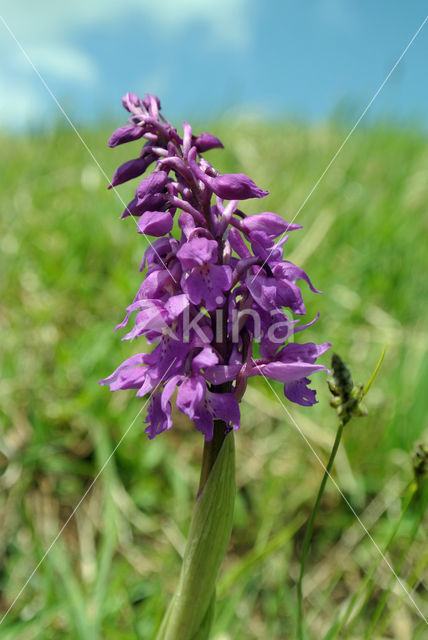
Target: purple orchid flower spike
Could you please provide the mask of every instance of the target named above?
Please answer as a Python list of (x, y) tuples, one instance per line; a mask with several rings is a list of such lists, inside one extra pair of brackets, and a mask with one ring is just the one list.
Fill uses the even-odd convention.
[[(121, 217), (136, 216), (138, 233), (151, 235), (158, 239), (146, 250), (140, 270), (145, 270), (145, 277), (124, 321), (116, 328), (126, 327), (135, 312), (135, 323), (123, 339), (133, 339), (143, 336), (155, 346), (152, 352), (136, 354), (121, 364), (112, 375), (100, 382), (112, 390), (136, 388), (138, 397), (151, 394), (145, 430), (150, 438), (172, 428), (171, 399), (176, 393), (176, 408), (190, 418), (208, 443), (214, 438), (216, 424), (221, 424), (224, 433), (240, 427), (239, 404), (249, 377), (264, 376), (284, 384), (284, 395), (290, 401), (306, 407), (316, 402), (316, 392), (309, 387), (311, 375), (327, 369), (316, 360), (332, 345), (294, 342), (294, 336), (315, 322), (300, 325), (289, 314), (304, 315), (306, 311), (300, 287), (301, 280), (315, 293), (319, 293), (303, 270), (283, 258), (287, 233), (302, 228), (297, 224), (290, 224), (274, 212), (265, 211), (248, 217), (242, 210), (240, 201), (265, 197), (269, 193), (244, 174), (219, 174), (202, 155), (207, 150), (224, 147), (219, 139), (208, 133), (194, 134), (189, 123), (183, 123), (183, 136), (162, 116), (158, 97), (148, 94), (142, 99), (129, 92), (122, 100), (130, 115), (128, 124), (117, 129), (109, 140), (110, 148), (143, 138), (144, 144), (138, 157), (122, 164), (113, 175), (111, 187), (139, 178), (135, 196)], [(152, 164), (152, 174), (142, 177)], [(257, 356), (252, 352), (258, 342)]]
[(200, 484), (177, 590), (157, 633), (156, 640), (192, 640), (196, 637), (207, 637), (208, 613), (214, 602), (216, 578), (230, 538), (235, 490), (234, 431), (240, 428), (240, 404), (250, 377), (261, 376), (282, 383), (286, 399), (305, 407), (316, 403), (316, 391), (310, 388), (310, 376), (327, 368), (317, 360), (332, 345), (295, 342), (295, 336), (312, 325), (319, 317), (304, 324), (298, 321), (306, 312), (300, 285), (320, 294), (303, 270), (284, 258), (284, 248), (290, 232), (299, 229), (301, 225), (289, 223), (276, 213), (267, 211), (249, 216), (243, 211), (242, 202), (252, 198), (262, 199), (269, 194), (244, 173), (220, 174), (202, 155), (209, 150), (224, 147), (219, 139), (208, 133), (195, 134), (190, 124), (184, 121), (182, 135), (163, 117), (158, 97), (149, 94), (142, 98), (128, 92), (121, 102), (130, 115), (127, 124), (114, 131), (109, 141), (110, 148), (140, 140), (144, 141), (140, 153), (120, 166), (114, 173), (110, 188), (137, 178), (135, 195), (121, 216), (134, 218), (138, 233), (153, 236), (154, 240), (145, 250), (140, 269), (145, 276), (123, 320), (115, 330), (127, 329), (121, 340), (132, 341), (143, 336), (153, 350), (130, 356), (108, 377), (99, 382), (113, 391), (135, 389), (137, 397), (149, 396), (144, 430), (150, 440), (173, 427), (173, 399), (177, 409), (189, 418), (204, 437)]

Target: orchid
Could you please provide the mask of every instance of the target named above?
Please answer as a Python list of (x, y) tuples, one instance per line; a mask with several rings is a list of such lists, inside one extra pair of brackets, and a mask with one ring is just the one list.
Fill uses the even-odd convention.
[(299, 224), (289, 224), (278, 214), (267, 211), (247, 216), (239, 202), (251, 198), (263, 198), (269, 194), (245, 174), (221, 174), (201, 155), (211, 149), (224, 147), (219, 139), (206, 132), (195, 136), (190, 125), (184, 122), (182, 135), (163, 117), (158, 97), (148, 94), (142, 99), (128, 92), (121, 101), (131, 115), (128, 124), (116, 130), (108, 141), (111, 147), (141, 139), (145, 140), (139, 156), (122, 164), (113, 175), (111, 188), (140, 176), (152, 165), (152, 173), (141, 179), (122, 217), (136, 217), (138, 233), (156, 237), (145, 253), (141, 269), (146, 271), (144, 280), (124, 320), (117, 328), (123, 328), (135, 312), (135, 325), (122, 339), (146, 338), (149, 343), (158, 343), (151, 355), (140, 353), (123, 362), (114, 373), (100, 382), (113, 390), (135, 388), (138, 396), (153, 392), (148, 410), (146, 432), (150, 438), (172, 428), (170, 399), (177, 388), (176, 407), (188, 416), (208, 442), (213, 438), (213, 421), (222, 421), (224, 433), (240, 428), (239, 404), (249, 377), (261, 375), (284, 383), (284, 395), (292, 402), (305, 406), (316, 403), (316, 392), (309, 388), (310, 375), (327, 368), (315, 362), (331, 344), (294, 344), (294, 335), (311, 324), (300, 325), (289, 314), (304, 315), (306, 311), (299, 283), (305, 280), (313, 292), (319, 293), (304, 271), (283, 258), (284, 246), (290, 232), (301, 228)]
[[(131, 114), (128, 124), (116, 130), (108, 141), (111, 147), (141, 139), (145, 140), (139, 156), (124, 163), (114, 173), (110, 188), (139, 177), (134, 197), (122, 214), (122, 218), (133, 217), (139, 234), (156, 238), (146, 248), (140, 268), (145, 274), (139, 290), (116, 329), (129, 328), (121, 340), (133, 340), (144, 336), (147, 343), (155, 345), (151, 353), (139, 353), (130, 357), (99, 384), (110, 386), (110, 391), (135, 388), (138, 398), (149, 394), (145, 431), (150, 439), (173, 428), (171, 401), (174, 395), (177, 409), (187, 416), (204, 437), (200, 483), (177, 589), (156, 636), (157, 640), (192, 640), (208, 638), (215, 605), (215, 588), (217, 575), (229, 541), (232, 527), (235, 490), (234, 432), (240, 428), (240, 404), (250, 377), (262, 376), (282, 383), (287, 400), (305, 406), (316, 403), (316, 391), (310, 388), (310, 375), (327, 369), (316, 360), (332, 345), (294, 342), (295, 335), (312, 325), (319, 317), (300, 325), (299, 319), (306, 311), (299, 283), (305, 281), (313, 293), (320, 293), (304, 271), (282, 257), (289, 232), (302, 228), (269, 211), (247, 216), (240, 202), (252, 198), (263, 198), (269, 194), (244, 173), (221, 174), (201, 155), (211, 149), (224, 147), (219, 139), (207, 132), (195, 136), (189, 123), (184, 122), (182, 135), (162, 116), (158, 97), (148, 94), (142, 99), (128, 92), (123, 99), (123, 105)], [(142, 177), (151, 165), (152, 173)]]

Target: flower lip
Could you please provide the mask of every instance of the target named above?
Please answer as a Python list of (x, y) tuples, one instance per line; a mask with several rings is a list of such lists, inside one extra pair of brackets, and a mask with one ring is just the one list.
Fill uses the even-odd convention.
[(194, 237), (182, 246), (177, 253), (177, 257), (180, 261), (184, 269), (191, 269), (195, 267), (201, 266), (216, 259), (218, 248), (217, 242), (204, 237)]

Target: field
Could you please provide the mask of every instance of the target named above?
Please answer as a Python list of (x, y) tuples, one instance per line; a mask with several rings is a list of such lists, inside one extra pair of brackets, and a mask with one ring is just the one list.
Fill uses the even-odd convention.
[[(1, 610), (6, 611), (142, 406), (132, 391), (113, 394), (96, 382), (142, 346), (123, 342), (114, 330), (141, 281), (138, 269), (145, 246), (131, 219), (119, 220), (123, 207), (74, 133), (59, 126), (49, 134), (33, 134), (22, 139), (0, 136), (1, 198), (0, 237), (0, 488)], [(337, 637), (426, 639), (426, 625), (380, 555), (398, 522), (412, 474), (412, 450), (416, 441), (426, 439), (427, 396), (426, 249), (428, 186), (428, 138), (417, 129), (378, 124), (355, 133), (296, 218), (304, 229), (293, 233), (286, 246), (288, 258), (304, 268), (323, 295), (313, 294), (302, 284), (309, 320), (319, 311), (321, 320), (304, 334), (304, 340), (329, 341), (350, 366), (355, 382), (367, 382), (385, 344), (385, 360), (366, 401), (369, 415), (348, 424), (334, 470), (335, 479), (361, 523), (330, 481), (321, 504), (304, 582), (306, 638), (325, 638), (373, 568), (368, 601)], [(149, 443), (144, 434), (141, 414), (0, 626), (0, 639), (151, 639), (174, 589), (198, 479), (203, 438), (178, 414), (173, 430)], [(296, 585), (304, 530), (323, 472), (314, 452), (326, 462), (338, 426), (324, 375), (313, 376), (320, 403), (312, 408), (283, 407), (263, 380), (252, 380), (242, 405), (242, 429), (236, 435), (238, 487), (234, 531), (218, 587), (218, 602), (213, 639), (246, 640), (294, 638), (296, 625)], [(246, 211), (274, 210), (291, 221), (348, 131), (337, 124), (310, 126), (242, 120), (202, 126), (222, 138), (227, 150), (210, 152), (206, 157), (222, 172), (245, 172), (272, 194), (264, 201), (251, 202)], [(427, 531), (422, 498), (410, 504), (385, 555), (418, 607), (427, 615)], [(107, 149), (109, 128), (83, 130), (81, 134), (107, 174), (130, 156), (130, 148)], [(384, 594), (386, 603), (376, 627), (371, 623)], [(127, 203), (135, 185), (125, 185), (119, 190)]]

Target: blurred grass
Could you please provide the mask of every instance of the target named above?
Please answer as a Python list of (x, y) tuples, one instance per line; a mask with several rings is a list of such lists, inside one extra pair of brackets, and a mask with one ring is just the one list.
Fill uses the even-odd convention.
[[(142, 405), (130, 391), (112, 395), (96, 383), (142, 345), (123, 343), (113, 330), (141, 282), (138, 268), (145, 245), (130, 219), (118, 221), (123, 208), (73, 132), (59, 128), (48, 135), (16, 139), (1, 135), (0, 300), (0, 411), (1, 609), (6, 610)], [(400, 515), (400, 497), (411, 478), (410, 449), (425, 434), (427, 410), (426, 246), (428, 187), (428, 144), (422, 132), (379, 125), (358, 129), (297, 218), (305, 229), (292, 234), (287, 244), (288, 258), (305, 268), (324, 295), (316, 296), (303, 285), (309, 318), (321, 311), (320, 320), (301, 340), (329, 341), (350, 365), (357, 383), (367, 381), (384, 344), (388, 347), (383, 367), (367, 399), (369, 417), (349, 424), (336, 465), (337, 482), (381, 548)], [(0, 628), (0, 639), (115, 638), (151, 638), (174, 588), (197, 481), (202, 442), (200, 435), (178, 414), (173, 431), (148, 443), (140, 417)], [(242, 428), (237, 437), (238, 492), (234, 532), (220, 582), (215, 632), (216, 640), (294, 637), (296, 608), (295, 585), (304, 527), (323, 471), (270, 389), (261, 380), (252, 382), (242, 406)], [(347, 133), (336, 125), (262, 124), (250, 121), (213, 124), (207, 129), (220, 136), (228, 150), (210, 152), (209, 160), (222, 172), (244, 171), (272, 193), (266, 200), (247, 204), (246, 211), (273, 210), (291, 220)], [(378, 554), (330, 482), (321, 507), (305, 581), (305, 619), (311, 638), (325, 635)], [(310, 410), (286, 405), (322, 459), (327, 460), (336, 427), (324, 378), (313, 376), (320, 403)], [(381, 622), (389, 635), (371, 637), (422, 638), (425, 627), (398, 587), (391, 594)], [(413, 596), (423, 609), (427, 579), (426, 530), (422, 526), (404, 561), (401, 577), (414, 587)], [(133, 153), (130, 147), (107, 150), (108, 129), (82, 131), (82, 135), (108, 175)], [(390, 573), (383, 562), (375, 573), (377, 587), (353, 637), (362, 638)], [(414, 514), (408, 513), (388, 556), (392, 566), (408, 543)], [(127, 203), (134, 184), (120, 188)]]

